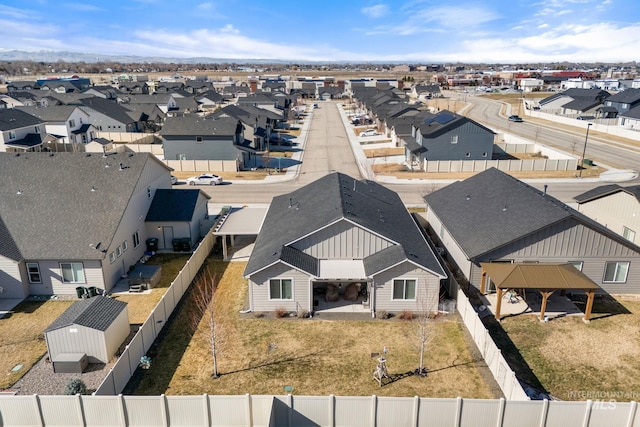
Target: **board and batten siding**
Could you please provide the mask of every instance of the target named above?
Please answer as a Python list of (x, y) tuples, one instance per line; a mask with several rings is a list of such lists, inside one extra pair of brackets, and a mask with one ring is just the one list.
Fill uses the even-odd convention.
[(128, 310), (126, 307), (116, 318), (107, 329), (104, 333), (104, 345), (106, 350), (107, 358), (106, 363), (108, 363), (111, 358), (127, 338), (130, 332), (130, 325), (128, 315)]
[[(283, 308), (289, 311), (296, 311), (301, 308), (311, 311), (312, 309), (311, 287), (310, 278), (307, 274), (281, 263), (278, 263), (272, 266), (252, 275), (249, 282), (251, 289), (251, 296), (250, 307), (252, 311), (257, 312), (263, 311), (268, 312), (274, 311), (278, 308)], [(293, 288), (293, 299), (289, 300), (271, 300), (270, 296), (269, 283), (270, 279), (291, 279)]]
[(623, 235), (623, 227), (627, 227), (636, 233), (635, 239), (632, 242), (636, 244), (640, 244), (640, 201), (634, 196), (623, 191), (586, 202), (578, 205), (578, 210), (594, 220), (618, 234)]
[[(38, 295), (76, 295), (76, 287), (81, 286), (85, 287), (94, 286), (104, 290), (104, 285), (103, 274), (100, 261), (94, 260), (87, 261), (77, 260), (65, 261), (38, 261), (42, 280), (42, 284), (30, 284), (29, 288), (31, 294)], [(78, 262), (83, 264), (85, 278), (84, 282), (78, 283), (64, 283), (62, 280), (62, 273), (60, 263), (65, 263), (68, 262)]]
[(437, 215), (432, 210), (428, 209), (427, 212), (427, 220), (432, 231), (437, 236), (440, 241), (439, 243), (447, 252), (447, 257), (455, 263), (458, 268), (466, 277), (470, 277), (472, 270), (472, 264), (462, 249), (449, 233), (446, 228), (443, 227), (441, 222)]
[[(0, 256), (0, 287), (3, 289), (0, 293), (0, 299), (11, 298), (26, 298), (29, 294), (28, 286), (24, 283), (29, 281), (26, 272), (26, 265), (23, 263), (19, 263), (6, 257)], [(22, 277), (26, 280), (23, 282)]]
[[(428, 311), (437, 311), (439, 298), (440, 277), (428, 271), (416, 267), (416, 265), (409, 262), (405, 262), (374, 276), (375, 292), (375, 311), (385, 310), (391, 312), (398, 312), (403, 310), (422, 311), (424, 302)], [(396, 279), (416, 279), (416, 300), (393, 300), (393, 281)]]
[(74, 324), (45, 333), (48, 347), (50, 359), (53, 360), (60, 354), (67, 353), (83, 353), (87, 355), (87, 359), (89, 363), (108, 363), (108, 359), (104, 339), (104, 332), (83, 326)]
[[(560, 262), (583, 261), (583, 272), (604, 290), (610, 293), (631, 293), (635, 294), (640, 293), (640, 253), (620, 243), (608, 236), (574, 219), (568, 219), (510, 244), (493, 252), (484, 255), (477, 260), (478, 264), (473, 266), (473, 271), (470, 280), (475, 286), (479, 286), (481, 271), (478, 263), (499, 260), (513, 260), (513, 262), (533, 261), (544, 262)], [(607, 261), (626, 261), (630, 262), (626, 283), (603, 283), (605, 267)]]
[(357, 226), (350, 222), (345, 220), (341, 220), (310, 235), (292, 244), (292, 247), (316, 258), (321, 259), (363, 259), (370, 255), (381, 251), (393, 245), (393, 243), (363, 228)]

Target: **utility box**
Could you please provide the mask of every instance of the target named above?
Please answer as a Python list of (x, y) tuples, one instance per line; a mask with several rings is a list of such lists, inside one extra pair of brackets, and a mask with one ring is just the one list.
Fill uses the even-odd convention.
[(88, 366), (88, 360), (86, 354), (82, 353), (59, 353), (52, 362), (54, 373), (83, 373), (85, 368)]

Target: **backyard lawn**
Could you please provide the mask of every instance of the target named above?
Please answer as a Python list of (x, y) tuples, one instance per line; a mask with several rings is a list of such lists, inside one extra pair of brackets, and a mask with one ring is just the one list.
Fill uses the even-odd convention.
[[(322, 316), (311, 319), (287, 318), (280, 319), (239, 314), (246, 300), (247, 284), (241, 275), (246, 263), (208, 260), (209, 269), (219, 277), (216, 295), (216, 317), (224, 332), (225, 340), (221, 343), (218, 359), (220, 379), (213, 379), (210, 351), (202, 335), (193, 333), (189, 325), (193, 306), (192, 295), (188, 293), (160, 344), (153, 349), (151, 369), (137, 372), (126, 392), (131, 394), (154, 395), (164, 393), (172, 395), (199, 394), (285, 394), (284, 386), (293, 386), (293, 394), (316, 395), (373, 395), (494, 398), (477, 367), (485, 362), (474, 360), (466, 345), (462, 325), (456, 315), (444, 317), (437, 323), (435, 340), (426, 353), (425, 362), (430, 374), (424, 379), (410, 374), (418, 365), (417, 352), (405, 334), (411, 322), (399, 319), (375, 320), (322, 320)], [(388, 373), (394, 381), (381, 387), (372, 377), (377, 362), (371, 353), (381, 353), (385, 345), (388, 349), (387, 360)]]
[(14, 308), (10, 314), (4, 318), (0, 319), (0, 373), (0, 390), (8, 388), (24, 375), (47, 351), (44, 336), (44, 330), (74, 302), (70, 300), (44, 300), (42, 301), (24, 301)]
[[(579, 316), (571, 316), (555, 319), (547, 323), (541, 323), (532, 315), (511, 317), (502, 320), (502, 326), (544, 388), (554, 396), (563, 400), (610, 399), (621, 401), (637, 400), (640, 396), (640, 306), (640, 299), (633, 297), (618, 297), (617, 303), (613, 298), (605, 297), (595, 301), (591, 324), (584, 324)], [(578, 304), (583, 310), (585, 304)]]

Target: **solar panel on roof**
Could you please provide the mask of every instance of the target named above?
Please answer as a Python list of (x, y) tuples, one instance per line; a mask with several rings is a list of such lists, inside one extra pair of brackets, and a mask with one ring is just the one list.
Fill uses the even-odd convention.
[(444, 112), (440, 112), (435, 118), (436, 119), (434, 120), (443, 125), (455, 119), (455, 116), (452, 114)]

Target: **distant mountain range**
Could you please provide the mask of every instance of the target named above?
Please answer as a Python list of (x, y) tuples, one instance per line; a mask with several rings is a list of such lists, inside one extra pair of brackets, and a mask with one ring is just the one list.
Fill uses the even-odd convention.
[[(249, 58), (244, 59), (230, 58), (213, 58), (205, 57), (183, 58), (177, 58), (148, 56), (106, 55), (89, 53), (65, 51), (51, 51), (47, 50), (27, 51), (4, 49), (0, 48), (0, 61), (28, 61), (51, 62), (61, 61), (74, 63), (79, 62), (91, 63), (102, 62), (133, 63), (169, 63), (192, 64), (222, 63), (251, 64), (302, 63), (308, 64), (349, 63), (349, 61), (308, 61), (288, 60)], [(361, 61), (358, 63), (384, 63), (384, 61)]]

